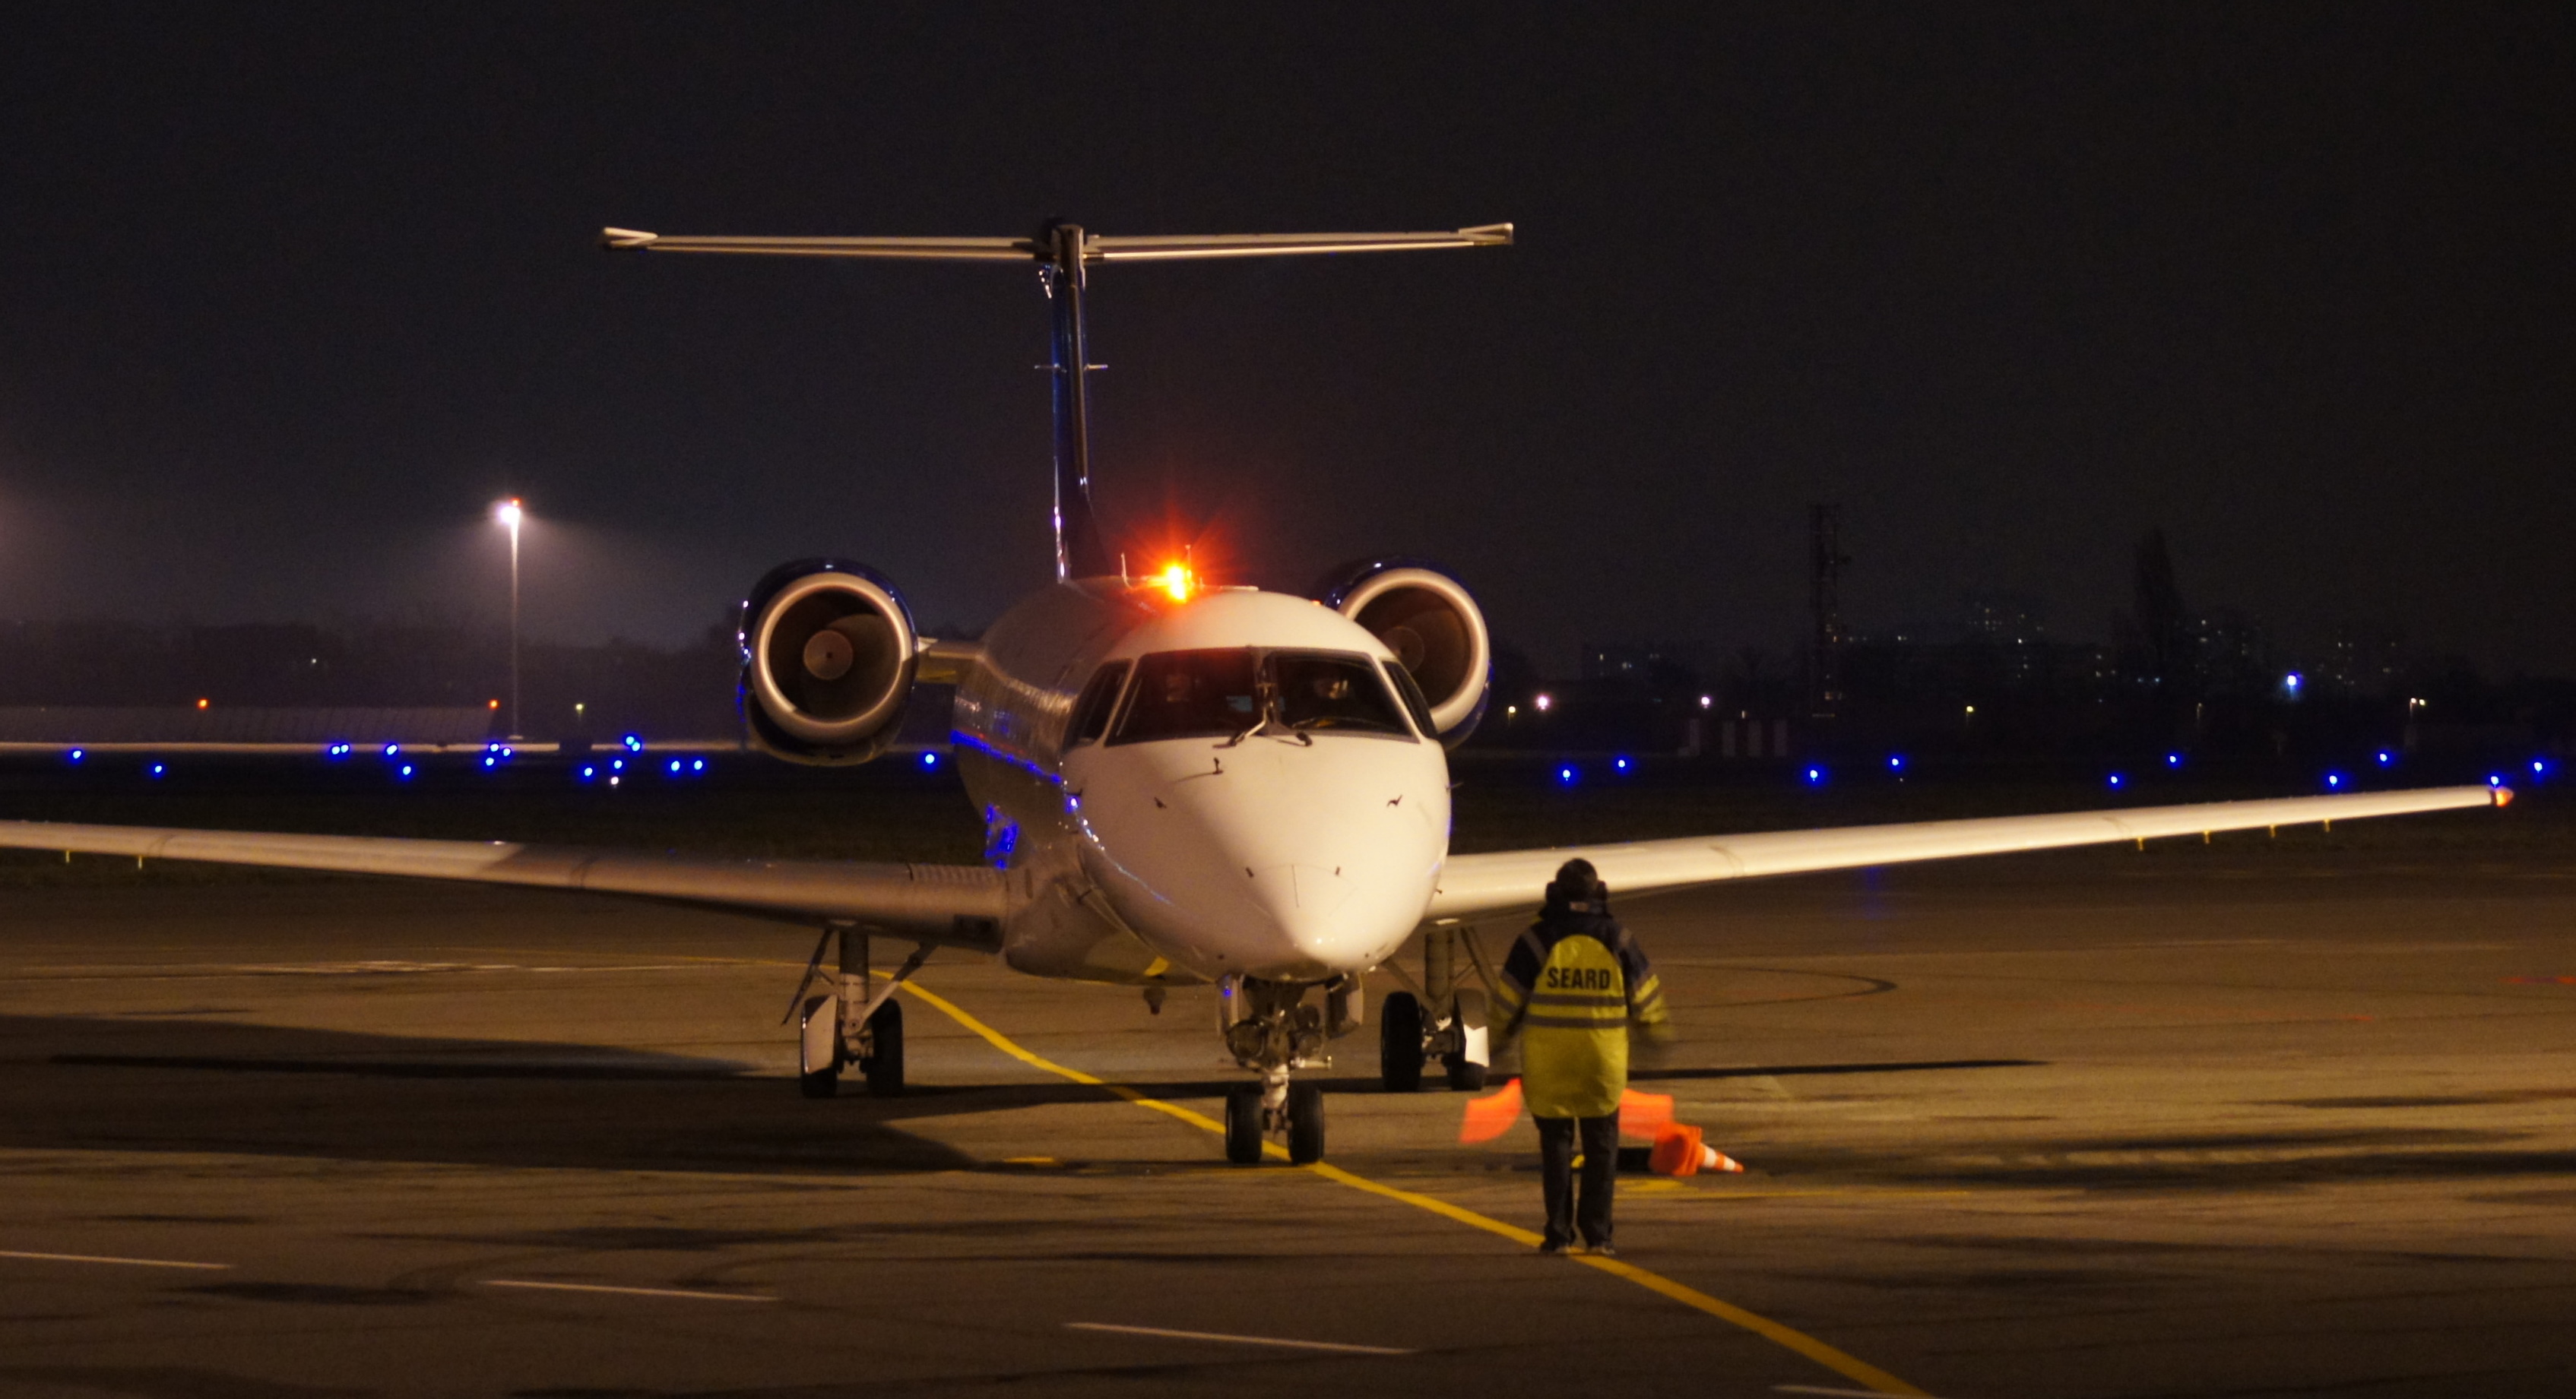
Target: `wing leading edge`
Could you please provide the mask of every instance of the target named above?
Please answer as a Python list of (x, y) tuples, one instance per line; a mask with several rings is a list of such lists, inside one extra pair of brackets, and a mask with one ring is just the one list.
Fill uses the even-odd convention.
[(1565, 859), (1588, 859), (1615, 895), (1633, 895), (1726, 881), (1899, 863), (2501, 805), (2511, 801), (2511, 789), (2466, 786), (2364, 794), (2243, 801), (2030, 816), (1756, 833), (1450, 856), (1426, 917), (1435, 924), (1536, 909), (1544, 887)]
[(758, 860), (480, 842), (16, 822), (0, 822), (0, 847), (183, 860), (583, 891), (690, 904), (806, 923), (846, 921), (897, 936), (985, 951), (999, 951), (1000, 923), (1014, 900), (1012, 876), (987, 867), (814, 861)]

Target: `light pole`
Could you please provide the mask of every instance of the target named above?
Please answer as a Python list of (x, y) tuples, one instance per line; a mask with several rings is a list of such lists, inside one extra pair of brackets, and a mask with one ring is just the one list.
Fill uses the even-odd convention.
[(494, 509), (495, 519), (508, 530), (510, 542), (510, 651), (509, 656), (510, 700), (507, 733), (512, 740), (522, 737), (520, 662), (520, 539), (524, 513), (521, 501), (514, 497), (497, 503)]

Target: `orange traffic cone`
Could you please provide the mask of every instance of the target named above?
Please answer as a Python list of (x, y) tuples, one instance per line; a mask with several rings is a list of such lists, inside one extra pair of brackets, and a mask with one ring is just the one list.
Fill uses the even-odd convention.
[(1500, 1137), (1512, 1127), (1521, 1114), (1523, 1103), (1521, 1080), (1516, 1077), (1507, 1082), (1500, 1090), (1486, 1097), (1471, 1100), (1467, 1103), (1459, 1140), (1462, 1144), (1489, 1141)]
[(1655, 1173), (1677, 1177), (1693, 1175), (1705, 1170), (1727, 1173), (1742, 1173), (1746, 1168), (1734, 1159), (1703, 1143), (1701, 1128), (1680, 1124), (1670, 1124), (1658, 1135), (1650, 1159), (1650, 1167)]

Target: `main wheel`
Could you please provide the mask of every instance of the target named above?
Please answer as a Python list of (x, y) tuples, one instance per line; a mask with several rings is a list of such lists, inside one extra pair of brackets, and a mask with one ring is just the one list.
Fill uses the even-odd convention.
[(1423, 1046), (1423, 1013), (1419, 1000), (1408, 992), (1392, 992), (1385, 998), (1380, 1014), (1381, 1062), (1383, 1085), (1388, 1092), (1413, 1092), (1419, 1090), (1425, 1062)]
[(862, 1063), (863, 1073), (871, 1095), (894, 1096), (903, 1093), (905, 1080), (903, 1028), (900, 1003), (889, 998), (871, 1014), (868, 1021), (871, 1052)]
[(1302, 1165), (1320, 1161), (1325, 1153), (1325, 1126), (1324, 1097), (1321, 1084), (1303, 1083), (1290, 1085), (1287, 1103), (1289, 1119), (1288, 1146), (1291, 1162)]
[(1225, 1147), (1227, 1159), (1237, 1165), (1257, 1164), (1262, 1156), (1263, 1139), (1260, 1089), (1250, 1086), (1240, 1086), (1227, 1091), (1225, 1116)]

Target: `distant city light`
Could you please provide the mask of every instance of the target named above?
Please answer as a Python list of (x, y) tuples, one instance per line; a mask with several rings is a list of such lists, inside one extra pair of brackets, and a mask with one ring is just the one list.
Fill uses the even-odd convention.
[(196, 708), (202, 711), (207, 710), (210, 706), (210, 700), (202, 697), (196, 701)]
[(1533, 701), (1533, 707), (1540, 712), (1546, 712), (1552, 708), (1552, 695), (1541, 693), (1534, 696)]
[(521, 527), (524, 519), (524, 509), (521, 501), (515, 497), (495, 503), (494, 516), (498, 523), (515, 532)]
[(1699, 697), (1699, 707), (1704, 710), (1713, 708), (1713, 695), (1704, 694)]

